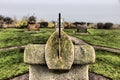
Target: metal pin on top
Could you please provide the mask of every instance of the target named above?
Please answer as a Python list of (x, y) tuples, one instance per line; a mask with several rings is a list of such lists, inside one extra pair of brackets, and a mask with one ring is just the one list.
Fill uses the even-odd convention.
[(61, 38), (61, 13), (59, 13), (59, 38)]

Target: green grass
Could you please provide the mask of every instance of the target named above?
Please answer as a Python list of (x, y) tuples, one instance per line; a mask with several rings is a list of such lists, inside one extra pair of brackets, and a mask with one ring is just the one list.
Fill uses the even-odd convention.
[[(46, 43), (47, 40), (52, 33), (52, 32), (56, 30), (52, 28), (53, 29), (47, 28), (42, 28), (41, 27), (40, 32), (24, 32), (28, 30), (26, 29), (1, 29), (0, 34), (0, 48), (13, 46), (24, 45), (31, 43)], [(65, 29), (65, 33), (66, 32), (70, 35), (74, 36), (80, 39), (85, 41), (86, 42), (90, 44), (105, 46), (115, 48), (120, 48), (120, 29), (116, 30), (108, 30), (92, 29), (88, 29), (88, 30), (90, 34), (85, 35), (83, 34), (75, 34), (76, 29)]]
[(55, 29), (44, 29), (42, 28), (40, 32), (25, 32), (28, 30), (24, 29), (13, 29), (9, 28), (11, 29), (1, 29), (0, 34), (0, 48), (7, 47), (15, 46), (24, 45), (31, 43), (42, 43), (40, 44), (46, 43), (47, 40), (54, 30)]
[[(17, 50), (4, 51), (0, 52), (0, 80), (4, 80), (8, 78), (22, 74), (28, 72), (28, 65), (24, 64), (23, 59), (23, 54), (24, 50), (16, 49)], [(100, 74), (113, 79), (114, 80), (119, 80), (120, 78), (120, 55), (114, 54), (110, 52), (100, 50), (96, 50), (96, 60), (95, 64), (91, 64), (89, 70), (92, 72), (96, 72), (94, 73)]]
[(13, 50), (5, 51), (0, 52), (0, 80), (5, 80), (14, 76), (15, 76), (28, 72), (28, 65), (24, 64), (23, 59), (23, 50), (15, 49), (17, 50)]
[(110, 52), (100, 50), (96, 50), (96, 60), (95, 64), (90, 65), (90, 70), (91, 72), (95, 72), (95, 73), (103, 75), (110, 78), (114, 80), (119, 80), (120, 78), (120, 55), (114, 54)]
[[(26, 45), (30, 43), (39, 43), (44, 44), (55, 29), (42, 28), (40, 32), (25, 32), (28, 30), (24, 29), (13, 29), (9, 28), (11, 29), (0, 29), (0, 48), (14, 46), (22, 45)], [(0, 52), (0, 80), (4, 80), (8, 78), (22, 74), (28, 72), (28, 65), (24, 64), (23, 59), (23, 52), (25, 51), (21, 50), (17, 49), (17, 50), (4, 51)], [(104, 75), (104, 76), (112, 78), (114, 80), (119, 80), (120, 78), (120, 55), (114, 54), (110, 52), (100, 50), (96, 50), (96, 60), (95, 64), (90, 65), (90, 69), (89, 70), (98, 74)], [(77, 37), (91, 44), (99, 45), (104, 46), (116, 48), (120, 48), (120, 30), (104, 30), (90, 29), (88, 30), (90, 34), (85, 35), (83, 34), (75, 34), (73, 33), (77, 30), (75, 29), (65, 29), (65, 33), (66, 32), (70, 35)]]
[(90, 44), (92, 44), (97, 45), (110, 47), (115, 48), (120, 48), (120, 44), (119, 46), (120, 42), (120, 29), (116, 30), (118, 29), (114, 30), (108, 30), (94, 29), (88, 29), (88, 32), (91, 34), (76, 34), (74, 33), (75, 29), (67, 29), (69, 30), (65, 30), (68, 34), (76, 37)]

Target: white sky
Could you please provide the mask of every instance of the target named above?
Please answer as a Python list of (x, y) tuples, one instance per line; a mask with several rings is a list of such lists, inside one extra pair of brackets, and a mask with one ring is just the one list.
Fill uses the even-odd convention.
[(7, 16), (13, 17), (15, 16), (20, 19), (23, 16), (29, 15), (33, 15), (34, 14), (38, 19), (42, 19), (42, 18), (49, 21), (52, 20), (57, 20), (57, 16), (60, 11), (62, 13), (62, 17), (67, 21), (80, 21), (97, 22), (109, 22), (120, 23), (120, 0), (0, 0), (0, 14)]

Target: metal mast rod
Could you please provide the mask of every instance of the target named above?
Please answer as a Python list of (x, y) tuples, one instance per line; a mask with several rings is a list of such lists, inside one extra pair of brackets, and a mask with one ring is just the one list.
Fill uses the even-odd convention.
[(58, 44), (59, 48), (58, 55), (58, 59), (60, 59), (60, 56), (61, 49), (60, 45), (61, 47), (60, 43), (61, 33), (61, 13), (59, 13), (59, 46)]
[(61, 13), (59, 13), (59, 38), (61, 38)]

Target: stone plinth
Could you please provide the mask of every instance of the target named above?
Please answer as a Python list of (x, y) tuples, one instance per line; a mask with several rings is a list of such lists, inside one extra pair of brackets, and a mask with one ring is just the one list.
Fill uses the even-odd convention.
[[(26, 46), (24, 53), (24, 62), (28, 64), (35, 64), (42, 65), (46, 65), (45, 56), (45, 44), (30, 44)], [(87, 45), (74, 45), (74, 57), (73, 66), (74, 64), (77, 65), (84, 65), (91, 64), (95, 62), (95, 52), (93, 47), (89, 45), (85, 44)]]
[(88, 64), (91, 64), (95, 62), (95, 52), (93, 47), (89, 45), (85, 44), (86, 45), (74, 45), (74, 61), (70, 70), (64, 70), (66, 71), (58, 70), (49, 70), (46, 64), (45, 57), (45, 45), (35, 44), (30, 44), (25, 48), (24, 57), (24, 62), (30, 65), (30, 66), (29, 70), (30, 74), (29, 80), (89, 80), (88, 75)]
[(72, 66), (70, 70), (68, 71), (64, 71), (50, 70), (46, 67), (48, 65), (30, 65), (30, 69), (29, 72), (30, 70), (29, 74), (30, 73), (29, 77), (30, 75), (29, 79), (32, 80), (88, 80), (88, 65), (82, 65), (84, 66), (76, 65)]
[(29, 80), (88, 80), (88, 64), (94, 63), (95, 61), (95, 52), (93, 47), (87, 44), (75, 45), (73, 45), (73, 43), (67, 34), (63, 31), (59, 32), (57, 29), (50, 37), (45, 45), (37, 44), (30, 44), (25, 48), (24, 55), (24, 62), (30, 65), (29, 68), (30, 68), (29, 71), (30, 73)]

